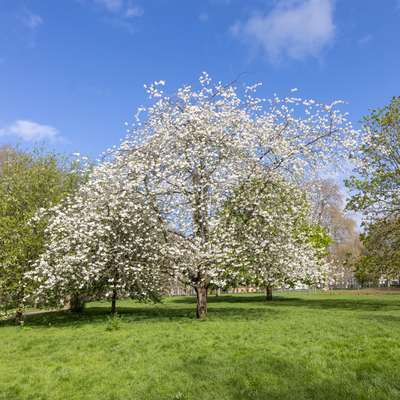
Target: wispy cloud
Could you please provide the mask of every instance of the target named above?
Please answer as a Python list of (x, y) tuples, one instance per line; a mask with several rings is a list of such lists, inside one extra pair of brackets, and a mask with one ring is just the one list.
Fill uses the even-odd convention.
[(82, 4), (90, 5), (95, 5), (96, 8), (103, 13), (103, 20), (110, 25), (126, 31), (131, 34), (135, 33), (137, 30), (137, 25), (132, 20), (144, 16), (144, 9), (133, 0), (75, 0)]
[(112, 14), (116, 17), (124, 18), (141, 17), (144, 13), (144, 9), (140, 6), (134, 3), (130, 0), (92, 0), (93, 3), (101, 7), (106, 11)]
[(28, 28), (32, 30), (36, 30), (39, 26), (43, 24), (43, 18), (39, 15), (35, 14), (29, 10), (28, 9), (24, 9), (24, 11), (22, 15), (21, 16), (22, 23)]
[(285, 57), (293, 59), (303, 59), (310, 56), (317, 57), (323, 49), (333, 41), (335, 34), (335, 25), (333, 20), (334, 0), (281, 0), (273, 9), (266, 13), (260, 13), (252, 16), (244, 22), (239, 21), (231, 27), (231, 33), (236, 37), (261, 49), (271, 62), (276, 62)]
[(123, 5), (123, 0), (94, 0), (95, 2), (96, 3), (105, 7), (108, 11), (113, 12), (118, 12), (122, 9)]
[(139, 6), (135, 5), (137, 6), (130, 6), (126, 9), (125, 14), (125, 16), (129, 18), (132, 17), (139, 17), (143, 16), (144, 12), (143, 8)]
[(366, 34), (365, 36), (361, 37), (358, 41), (358, 42), (360, 46), (364, 46), (368, 44), (373, 38), (374, 37), (370, 34)]
[(13, 137), (27, 141), (38, 141), (43, 140), (56, 141), (62, 139), (57, 129), (49, 125), (44, 125), (33, 121), (27, 120), (17, 120), (10, 124), (0, 129), (0, 136), (8, 136)]
[(27, 8), (23, 8), (17, 17), (19, 21), (19, 25), (22, 29), (22, 36), (26, 39), (28, 47), (34, 48), (36, 45), (36, 40), (39, 28), (44, 22), (43, 18), (40, 15), (36, 14)]

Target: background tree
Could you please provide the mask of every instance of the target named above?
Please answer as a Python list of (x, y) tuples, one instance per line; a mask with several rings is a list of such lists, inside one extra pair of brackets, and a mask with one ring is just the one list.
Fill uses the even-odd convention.
[(324, 283), (327, 265), (324, 259), (329, 239), (322, 227), (311, 224), (309, 217), (309, 206), (304, 193), (293, 185), (278, 176), (259, 177), (244, 183), (226, 203), (217, 234), (223, 240), (226, 253), (226, 264), (235, 271), (240, 277), (266, 289), (267, 300), (272, 300), (272, 291), (274, 287), (293, 287), (297, 284), (320, 285)]
[(384, 284), (389, 285), (391, 280), (400, 280), (400, 220), (392, 218), (385, 218), (369, 224), (361, 236), (364, 247), (362, 256), (356, 266), (356, 274), (364, 285), (367, 284), (373, 285)]
[(363, 237), (365, 252), (357, 264), (357, 275), (365, 281), (378, 283), (381, 278), (390, 279), (398, 279), (400, 274), (398, 258), (398, 247), (400, 207), (400, 97), (393, 97), (390, 103), (383, 108), (374, 110), (364, 118), (363, 126), (365, 137), (354, 157), (357, 167), (354, 175), (347, 182), (348, 187), (353, 190), (353, 194), (348, 204), (349, 209), (362, 212), (364, 218), (363, 223), (365, 231)]
[(32, 217), (42, 208), (51, 206), (59, 202), (76, 188), (79, 177), (67, 160), (55, 154), (37, 150), (30, 152), (24, 152), (17, 149), (7, 147), (2, 149), (0, 177), (0, 301), (3, 311), (10, 309), (17, 309), (17, 317), (20, 318), (24, 304), (24, 298), (31, 292), (31, 287), (24, 282), (24, 274), (31, 270), (33, 261), (37, 258), (42, 250), (44, 242), (44, 232), (46, 220), (36, 224), (32, 222)]
[(368, 220), (390, 217), (398, 217), (400, 210), (400, 97), (394, 97), (390, 104), (380, 109), (373, 110), (370, 114), (364, 118), (363, 125), (365, 136), (357, 151), (352, 158), (357, 165), (356, 174), (347, 181), (348, 187), (355, 192), (347, 205), (349, 209), (362, 212)]
[(355, 284), (354, 267), (355, 260), (360, 256), (362, 247), (356, 222), (345, 211), (345, 206), (344, 197), (337, 183), (330, 179), (318, 179), (311, 182), (307, 189), (312, 206), (312, 220), (317, 224), (325, 228), (331, 239), (328, 249), (331, 263), (331, 280), (334, 285), (338, 287), (350, 287)]

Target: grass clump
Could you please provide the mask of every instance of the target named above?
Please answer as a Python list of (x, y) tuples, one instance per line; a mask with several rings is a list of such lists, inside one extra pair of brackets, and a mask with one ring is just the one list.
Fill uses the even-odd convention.
[(117, 314), (106, 317), (108, 318), (107, 319), (106, 326), (106, 331), (112, 331), (119, 330), (121, 327), (121, 317)]

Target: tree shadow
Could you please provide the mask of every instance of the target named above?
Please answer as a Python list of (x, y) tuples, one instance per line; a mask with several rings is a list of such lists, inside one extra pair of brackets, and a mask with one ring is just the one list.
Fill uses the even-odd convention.
[[(79, 327), (88, 324), (102, 324), (107, 322), (111, 316), (109, 307), (96, 306), (92, 306), (79, 313), (75, 313), (68, 310), (52, 311), (45, 311), (26, 315), (24, 321), (24, 326), (34, 327), (71, 326)], [(188, 322), (196, 321), (195, 312), (195, 307), (175, 307), (160, 305), (156, 305), (148, 307), (117, 307), (117, 314), (123, 323), (139, 323), (137, 322), (155, 323), (163, 321)], [(269, 308), (263, 308), (213, 307), (209, 312), (207, 320), (211, 321), (215, 319), (222, 320), (256, 320), (280, 313), (280, 311)], [(13, 319), (0, 321), (0, 326), (15, 326), (15, 322)]]
[[(279, 301), (296, 301), (302, 299), (295, 297), (284, 297), (280, 295), (274, 295), (273, 300), (271, 301), (265, 301), (265, 295), (251, 295), (237, 294), (233, 295), (225, 294), (224, 295), (218, 296), (209, 295), (207, 299), (209, 304), (217, 303), (234, 303), (232, 304), (241, 303), (261, 303), (268, 304), (273, 303)], [(168, 301), (172, 303), (192, 304), (196, 304), (196, 297), (192, 296), (187, 296), (183, 297), (173, 297)]]
[(296, 307), (326, 310), (343, 310), (352, 311), (356, 310), (365, 311), (377, 311), (400, 310), (400, 302), (379, 300), (361, 299), (307, 299), (301, 298), (294, 301), (287, 301), (290, 299), (282, 299), (274, 304), (277, 307), (283, 306), (288, 307)]
[[(318, 297), (313, 298), (291, 297), (287, 297), (279, 295), (275, 295), (272, 300), (266, 301), (264, 295), (224, 295), (220, 296), (209, 296), (207, 301), (211, 304), (221, 304), (226, 303), (231, 305), (248, 303), (268, 306), (273, 307), (294, 307), (318, 309), (362, 310), (366, 311), (387, 310), (400, 310), (400, 301), (393, 301), (393, 298), (387, 301), (379, 299), (363, 298), (330, 298), (330, 299)], [(196, 299), (191, 297), (172, 298), (169, 302), (181, 304), (188, 304), (195, 303)]]
[[(255, 320), (279, 315), (288, 311), (287, 309), (292, 307), (323, 310), (364, 311), (385, 311), (400, 310), (400, 302), (366, 298), (333, 298), (329, 299), (317, 297), (316, 298), (284, 297), (276, 294), (272, 301), (266, 301), (264, 295), (223, 295), (218, 297), (212, 296), (208, 297), (209, 307), (208, 320)], [(179, 322), (195, 320), (195, 297), (178, 297), (169, 299), (164, 303), (158, 303), (151, 305), (135, 304), (127, 307), (122, 304), (118, 308), (118, 314), (125, 323), (173, 321)], [(93, 304), (80, 313), (74, 313), (67, 310), (37, 312), (25, 315), (25, 324), (32, 327), (39, 326), (64, 326), (69, 325), (77, 327), (87, 324), (99, 324), (106, 323), (110, 317), (110, 306), (105, 302), (99, 305)], [(15, 322), (11, 319), (0, 321), (0, 326), (15, 326)], [(393, 321), (393, 317), (388, 317), (386, 321)], [(371, 318), (379, 316), (371, 314)]]

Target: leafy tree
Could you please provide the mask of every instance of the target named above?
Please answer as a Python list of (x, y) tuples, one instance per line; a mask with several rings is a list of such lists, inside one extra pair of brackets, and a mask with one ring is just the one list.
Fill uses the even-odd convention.
[(363, 254), (355, 260), (354, 267), (355, 271), (354, 274), (356, 278), (362, 287), (368, 287), (372, 286), (375, 287), (379, 285), (380, 278), (380, 274), (378, 270), (374, 260), (370, 256)]
[(385, 280), (398, 280), (400, 276), (400, 219), (389, 218), (391, 219), (381, 219), (368, 225), (366, 229), (361, 236), (364, 247), (363, 254), (356, 266), (356, 274), (358, 278), (363, 284), (367, 283), (376, 284)]
[(286, 286), (293, 287), (298, 283), (323, 285), (327, 267), (324, 259), (327, 254), (326, 250), (329, 243), (329, 237), (322, 227), (311, 224), (309, 218), (309, 207), (304, 193), (293, 185), (278, 176), (269, 176), (256, 178), (244, 183), (226, 203), (222, 218), (217, 233), (219, 240), (223, 240), (227, 256), (225, 263), (243, 279), (265, 288), (267, 293), (267, 300), (271, 300), (273, 287)]
[(362, 247), (357, 228), (356, 223), (351, 217), (346, 214), (344, 199), (340, 189), (336, 182), (329, 179), (318, 179), (313, 181), (308, 185), (307, 189), (312, 207), (312, 220), (317, 224), (323, 227), (332, 239), (329, 244), (328, 251), (331, 264), (331, 284), (342, 287), (351, 287), (354, 283), (354, 262), (360, 256)]
[(24, 304), (24, 300), (31, 291), (32, 287), (25, 282), (24, 275), (32, 269), (32, 263), (38, 256), (42, 250), (44, 242), (44, 231), (46, 224), (45, 219), (36, 224), (32, 219), (40, 209), (51, 206), (59, 202), (76, 188), (79, 177), (72, 169), (72, 165), (62, 158), (54, 154), (36, 150), (32, 152), (25, 152), (8, 147), (2, 150), (0, 177), (0, 301), (3, 312), (12, 309), (17, 309), (17, 317), (20, 318)]
[(327, 229), (320, 225), (313, 223), (312, 220), (308, 220), (308, 222), (305, 222), (302, 228), (309, 242), (312, 246), (318, 253), (319, 257), (325, 257), (329, 255), (328, 248), (332, 242), (332, 238), (328, 233)]
[(349, 209), (363, 212), (366, 218), (371, 220), (399, 215), (400, 209), (400, 97), (394, 97), (390, 104), (380, 109), (373, 110), (370, 115), (365, 117), (363, 125), (365, 136), (357, 152), (353, 155), (353, 160), (357, 165), (356, 174), (347, 181), (347, 186), (355, 192), (348, 204)]
[(387, 106), (372, 111), (369, 115), (365, 117), (363, 125), (365, 136), (355, 156), (357, 165), (356, 174), (348, 180), (347, 185), (354, 193), (348, 204), (348, 208), (363, 213), (365, 232), (363, 239), (365, 253), (357, 264), (357, 275), (364, 280), (377, 281), (381, 278), (397, 278), (400, 274), (398, 249), (400, 233), (399, 229), (400, 207), (400, 97), (393, 97), (391, 101)]

